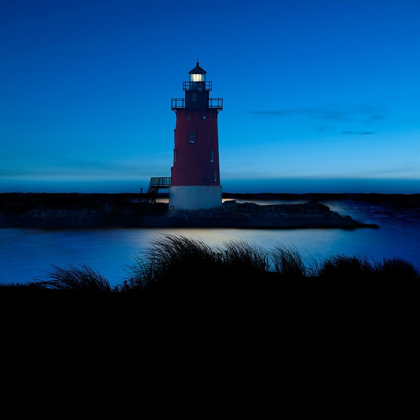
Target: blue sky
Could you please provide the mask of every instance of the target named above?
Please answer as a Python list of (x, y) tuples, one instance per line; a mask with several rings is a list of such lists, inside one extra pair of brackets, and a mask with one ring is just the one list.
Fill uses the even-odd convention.
[(221, 179), (225, 191), (312, 192), (316, 191), (420, 192), (420, 0), (305, 0), (192, 2), (157, 0), (2, 0), (0, 9), (0, 191), (30, 191), (133, 192), (146, 187), (151, 176), (169, 176), (172, 163), (175, 115), (170, 108), (171, 97), (183, 97), (182, 84), (198, 59), (213, 84), (212, 97), (224, 97), (224, 109), (219, 115), (219, 136)]

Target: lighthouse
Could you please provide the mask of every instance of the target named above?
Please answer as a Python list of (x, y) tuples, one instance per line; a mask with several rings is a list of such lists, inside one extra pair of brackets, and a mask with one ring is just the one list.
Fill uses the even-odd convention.
[(176, 124), (174, 132), (174, 144), (173, 165), (171, 169), (171, 186), (169, 190), (169, 207), (178, 210), (195, 210), (212, 208), (222, 205), (222, 188), (220, 184), (219, 152), (218, 143), (218, 114), (223, 108), (223, 98), (210, 98), (209, 93), (212, 89), (212, 82), (206, 80), (206, 71), (199, 66), (197, 61), (196, 67), (189, 71), (189, 80), (183, 82), (184, 98), (171, 98), (171, 109), (176, 113)]

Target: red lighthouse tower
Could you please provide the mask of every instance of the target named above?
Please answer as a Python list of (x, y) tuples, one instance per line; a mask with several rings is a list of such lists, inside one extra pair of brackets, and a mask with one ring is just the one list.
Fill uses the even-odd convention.
[(215, 207), (222, 204), (222, 189), (220, 182), (218, 138), (218, 128), (217, 119), (219, 111), (223, 109), (223, 98), (210, 98), (209, 93), (212, 89), (212, 83), (206, 80), (206, 71), (201, 68), (198, 61), (196, 67), (189, 72), (189, 81), (183, 82), (184, 98), (173, 98), (171, 108), (176, 114), (176, 127), (174, 131), (174, 158), (171, 170), (172, 181), (169, 191), (169, 206), (175, 209), (195, 210)]

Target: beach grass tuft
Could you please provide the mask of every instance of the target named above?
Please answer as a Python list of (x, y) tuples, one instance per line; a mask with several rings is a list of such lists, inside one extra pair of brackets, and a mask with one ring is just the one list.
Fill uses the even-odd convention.
[(70, 264), (63, 268), (53, 265), (51, 270), (47, 272), (45, 280), (39, 282), (38, 285), (45, 288), (66, 291), (74, 291), (96, 293), (110, 293), (112, 288), (108, 280), (97, 271), (84, 264), (78, 266), (70, 265)]

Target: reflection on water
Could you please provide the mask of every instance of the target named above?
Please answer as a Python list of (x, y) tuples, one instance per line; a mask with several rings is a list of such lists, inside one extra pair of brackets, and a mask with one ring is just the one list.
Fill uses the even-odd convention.
[[(342, 215), (349, 215), (358, 221), (379, 224), (381, 229), (357, 229), (352, 231), (337, 229), (296, 229), (282, 230), (228, 229), (96, 229), (74, 230), (10, 229), (0, 230), (0, 283), (23, 282), (42, 277), (45, 271), (51, 269), (52, 264), (59, 266), (84, 263), (98, 270), (114, 284), (120, 283), (127, 274), (127, 267), (132, 264), (136, 255), (144, 254), (153, 240), (165, 234), (184, 235), (194, 239), (199, 239), (211, 245), (220, 246), (230, 240), (244, 240), (268, 249), (278, 245), (295, 247), (307, 258), (321, 258), (337, 254), (356, 255), (367, 255), (379, 260), (385, 257), (400, 257), (411, 261), (420, 269), (420, 219), (418, 210), (400, 209), (370, 203), (347, 200), (323, 202)], [(286, 201), (260, 201), (259, 204), (274, 204)]]

